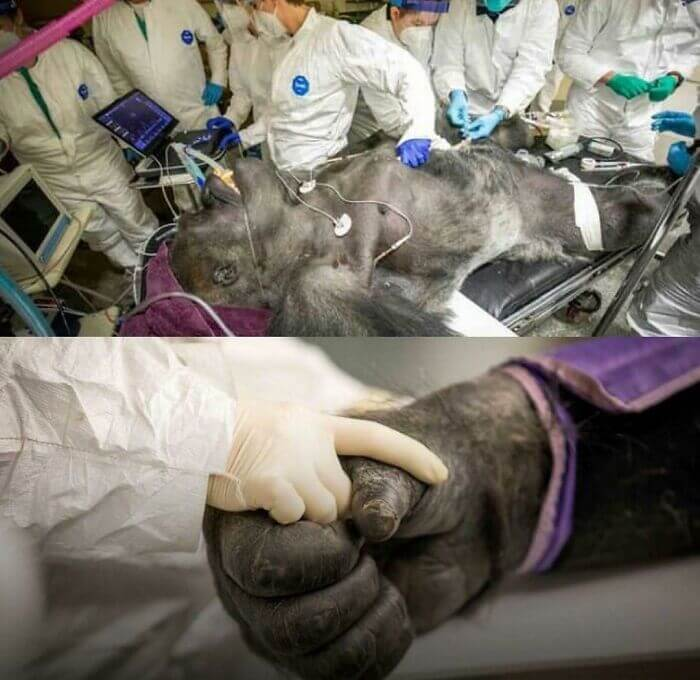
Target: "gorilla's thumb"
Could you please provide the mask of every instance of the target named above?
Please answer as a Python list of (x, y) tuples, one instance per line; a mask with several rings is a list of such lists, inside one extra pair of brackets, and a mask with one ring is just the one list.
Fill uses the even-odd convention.
[(395, 534), (404, 518), (410, 514), (428, 487), (400, 469), (363, 458), (344, 458), (343, 465), (352, 482), (353, 493), (352, 500), (352, 519), (362, 535), (372, 542), (379, 542), (388, 540)]

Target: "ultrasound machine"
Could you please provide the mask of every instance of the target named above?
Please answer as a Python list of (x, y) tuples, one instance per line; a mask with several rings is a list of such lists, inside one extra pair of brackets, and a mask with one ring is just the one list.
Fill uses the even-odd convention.
[[(189, 184), (193, 183), (192, 177), (172, 147), (172, 143), (181, 143), (215, 160), (221, 158), (225, 152), (219, 149), (219, 143), (224, 132), (217, 130), (198, 130), (172, 134), (179, 122), (175, 117), (140, 90), (133, 90), (96, 114), (94, 120), (109, 131), (116, 139), (134, 150), (144, 158), (134, 167), (138, 179), (133, 186), (140, 189)], [(199, 164), (202, 170), (206, 169), (205, 164)]]

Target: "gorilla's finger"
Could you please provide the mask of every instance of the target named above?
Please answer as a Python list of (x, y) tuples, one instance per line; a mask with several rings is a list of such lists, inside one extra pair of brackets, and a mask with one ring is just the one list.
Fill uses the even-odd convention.
[(249, 594), (261, 597), (283, 597), (316, 590), (337, 582), (350, 573), (358, 561), (362, 539), (351, 526), (338, 522), (325, 526), (306, 521), (287, 526), (278, 525), (264, 513), (224, 513), (208, 508), (204, 527), (213, 568), (220, 568), (239, 586)]
[(349, 576), (332, 586), (303, 595), (283, 598), (261, 598), (250, 596), (231, 581), (226, 590), (233, 609), (259, 642), (274, 658), (305, 655), (326, 645), (341, 635), (358, 621), (372, 605), (379, 595), (380, 579), (375, 563), (369, 556), (365, 556)]
[(491, 575), (491, 563), (488, 548), (481, 537), (475, 534), (465, 539), (466, 527), (461, 526), (447, 534), (413, 539), (398, 549), (382, 571), (397, 587), (405, 599), (410, 616), (417, 633), (422, 633), (432, 629), (452, 616), (483, 589)]
[(385, 541), (392, 537), (400, 526), (402, 520), (415, 507), (427, 487), (403, 470), (362, 458), (351, 458), (343, 462), (353, 484), (352, 517), (361, 534), (373, 542)]
[(410, 646), (414, 635), (404, 600), (396, 588), (387, 581), (383, 580), (379, 596), (372, 607), (351, 629), (322, 649), (306, 656), (283, 660), (284, 664), (305, 680), (378, 680), (386, 677), (399, 662)]

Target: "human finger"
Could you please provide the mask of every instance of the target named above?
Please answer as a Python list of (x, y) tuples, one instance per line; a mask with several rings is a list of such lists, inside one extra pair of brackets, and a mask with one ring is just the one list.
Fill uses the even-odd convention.
[(328, 416), (330, 426), (334, 434), (335, 447), (339, 456), (361, 456), (401, 468), (425, 483), (434, 484), (444, 482), (448, 476), (448, 470), (439, 458), (425, 446), (416, 440), (389, 427), (372, 421), (334, 416)]

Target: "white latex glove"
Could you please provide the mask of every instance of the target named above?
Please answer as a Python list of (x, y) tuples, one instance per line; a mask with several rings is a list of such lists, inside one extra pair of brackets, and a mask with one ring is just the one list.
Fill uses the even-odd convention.
[(433, 484), (445, 481), (448, 475), (447, 468), (430, 450), (415, 440), (378, 423), (322, 414), (295, 404), (239, 400), (233, 442), (225, 473), (210, 476), (207, 503), (219, 509), (232, 512), (265, 509), (273, 519), (282, 524), (294, 523), (303, 517), (319, 523), (329, 523), (346, 514), (351, 502), (351, 482), (341, 467), (338, 456), (362, 456), (402, 468), (424, 483)]

